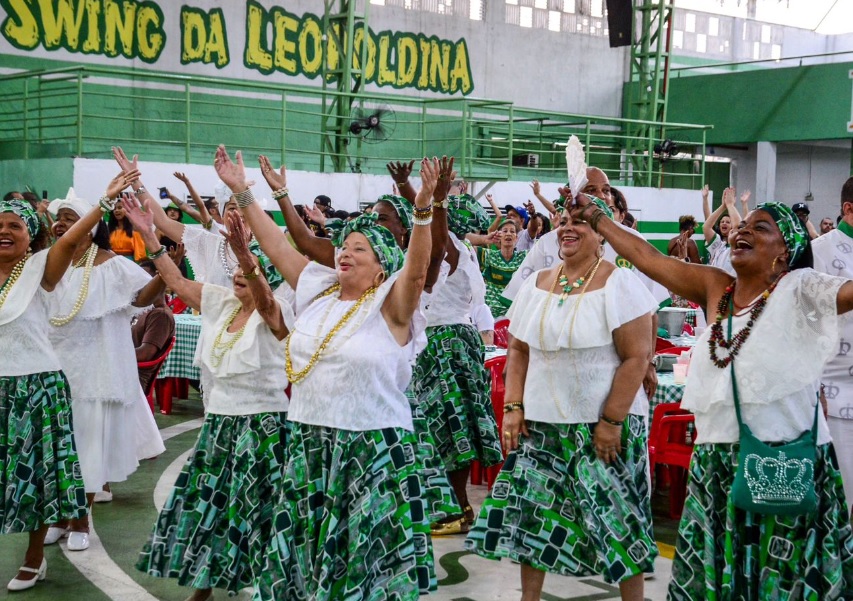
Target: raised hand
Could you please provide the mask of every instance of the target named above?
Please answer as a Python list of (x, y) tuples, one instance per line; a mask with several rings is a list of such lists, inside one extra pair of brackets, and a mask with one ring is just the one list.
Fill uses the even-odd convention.
[(459, 193), (462, 194), (466, 194), (468, 189), (468, 182), (467, 182), (463, 180), (459, 183)]
[(735, 190), (731, 187), (727, 187), (723, 193), (722, 201), (725, 206), (730, 207), (734, 207), (735, 197)]
[(175, 177), (181, 181), (185, 184), (189, 184), (189, 179), (184, 173), (180, 172), (174, 172), (173, 175)]
[(312, 221), (318, 224), (322, 227), (324, 227), (327, 219), (326, 215), (320, 210), (313, 206), (305, 206), (304, 209), (306, 216)]
[(539, 196), (540, 194), (541, 187), (539, 182), (535, 179), (534, 178), (530, 184), (530, 186), (534, 194), (534, 195)]
[(492, 194), (485, 194), (485, 198), (487, 202), (488, 202), (495, 212), (497, 216), (498, 215), (502, 214), (501, 210), (500, 209), (497, 205)]
[(456, 177), (456, 173), (453, 169), (454, 157), (443, 156), (439, 161), (439, 167), (438, 178), (433, 195), (434, 201), (441, 202), (446, 198), (451, 187)]
[(121, 203), (126, 213), (127, 218), (129, 219), (135, 230), (145, 235), (149, 234), (153, 232), (153, 214), (150, 208), (151, 199), (147, 198), (140, 203), (138, 199), (132, 195), (127, 195), (122, 198)]
[(180, 267), (181, 262), (185, 256), (185, 248), (183, 243), (177, 243), (172, 249), (167, 252), (170, 258), (176, 266)]
[(116, 175), (108, 185), (104, 195), (108, 196), (111, 199), (115, 198), (135, 180), (139, 178), (141, 174), (138, 170), (133, 170), (126, 172), (122, 172)]
[(555, 213), (550, 213), (550, 220), (552, 228), (552, 230), (557, 228), (558, 226), (559, 228), (561, 218), (559, 213), (557, 212), (553, 212)]
[(741, 194), (740, 199), (742, 205), (747, 206), (748, 201), (751, 196), (751, 191), (748, 189)]
[(399, 161), (386, 163), (386, 166), (392, 178), (396, 184), (401, 185), (405, 184), (408, 180), (413, 168), (414, 160), (407, 163)]
[(707, 200), (709, 196), (710, 190), (709, 185), (705, 184), (701, 191), (703, 200)]
[(241, 265), (254, 264), (254, 259), (252, 259), (252, 254), (248, 247), (248, 243), (252, 235), (237, 212), (231, 212), (226, 215), (227, 225), (227, 231), (223, 231), (222, 234), (227, 240), (231, 248)]
[(263, 155), (260, 155), (258, 160), (264, 178), (272, 190), (275, 191), (287, 187), (286, 168), (283, 164), (278, 172), (273, 168), (267, 156)]
[(235, 161), (232, 161), (224, 145), (219, 145), (216, 151), (214, 161), (214, 166), (220, 178), (235, 194), (243, 191), (247, 189), (247, 184), (245, 174), (245, 169), (241, 151), (237, 151), (235, 155)]
[(525, 204), (524, 202), (524, 207), (527, 211), (530, 218), (531, 218), (535, 215), (536, 211), (535, 207), (532, 202), (533, 201), (528, 200)]
[(566, 206), (572, 205), (573, 201), (573, 194), (568, 186), (562, 186), (558, 188), (559, 197), (566, 199)]
[(417, 195), (415, 201), (416, 206), (420, 208), (425, 208), (430, 206), (438, 181), (440, 170), (440, 164), (438, 159), (434, 157), (433, 159), (424, 158), (421, 162), (420, 176), (422, 182), (422, 186)]
[(117, 146), (111, 148), (113, 156), (123, 172), (134, 171), (138, 171), (138, 155), (134, 154), (132, 159), (128, 159), (121, 147)]

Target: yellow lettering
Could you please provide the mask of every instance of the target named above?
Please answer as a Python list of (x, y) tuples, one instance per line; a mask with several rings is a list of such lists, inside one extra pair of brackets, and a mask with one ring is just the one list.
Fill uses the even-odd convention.
[[(116, 56), (120, 53), (130, 58), (133, 54), (133, 46), (134, 24), (136, 20), (136, 4), (132, 2), (123, 2), (123, 10), (115, 0), (105, 0), (104, 23), (104, 53), (109, 56)], [(121, 40), (122, 48), (121, 53), (117, 48), (117, 38)]]
[[(335, 26), (332, 31), (328, 34), (326, 42), (326, 64), (328, 70), (334, 70), (338, 68), (340, 61), (340, 54), (338, 46), (339, 38), (339, 27)], [(332, 76), (329, 76), (331, 81)]]
[(430, 56), (431, 45), (429, 40), (425, 38), (419, 38), (420, 58), (420, 66), (417, 84), (417, 89), (428, 89), (429, 85), (429, 68), (431, 63)]
[(399, 87), (410, 86), (414, 81), (418, 65), (417, 54), (418, 47), (416, 39), (407, 35), (401, 35), (397, 41), (397, 80), (396, 85)]
[(82, 49), (83, 53), (95, 53), (100, 51), (100, 30), (98, 17), (100, 12), (101, 5), (99, 0), (86, 0), (86, 11), (87, 23), (86, 30), (87, 36), (83, 44)]
[(432, 39), (431, 44), (430, 59), (430, 72), (429, 87), (434, 90), (438, 91), (447, 92), (448, 90), (450, 63), (450, 44), (442, 41), (440, 46), (438, 41)]
[(363, 74), (364, 80), (369, 82), (374, 80), (376, 75), (376, 42), (373, 35), (369, 31), (366, 33), (364, 28), (360, 28), (355, 31), (353, 47), (354, 48), (353, 65), (354, 69), (362, 69), (359, 58), (361, 54), (362, 44), (366, 42), (366, 51), (365, 66), (363, 70)]
[(295, 55), (296, 49), (296, 41), (288, 37), (288, 33), (296, 33), (299, 24), (298, 20), (288, 14), (280, 12), (276, 12), (275, 17), (275, 63), (276, 67), (289, 74), (297, 74), (297, 63)]
[(25, 0), (10, 0), (4, 3), (9, 13), (3, 24), (3, 34), (11, 44), (19, 48), (31, 49), (39, 45), (39, 32), (36, 19), (31, 10), (29, 3)]
[(261, 46), (262, 34), (266, 24), (266, 16), (261, 6), (255, 3), (250, 3), (247, 8), (248, 12), (247, 17), (247, 37), (245, 55), (244, 60), (247, 67), (255, 67), (264, 72), (272, 71), (273, 63), (272, 55), (265, 49)]
[(203, 15), (195, 10), (186, 10), (182, 9), (181, 19), (182, 23), (182, 54), (181, 61), (185, 64), (203, 59), (205, 50), (204, 45), (207, 37), (205, 23)]
[(390, 66), (390, 48), (391, 36), (388, 32), (380, 35), (379, 46), (379, 77), (377, 83), (380, 85), (392, 84), (396, 82), (396, 75)]
[(473, 88), (467, 51), (467, 46), (463, 39), (456, 44), (455, 51), (455, 55), (454, 66), (450, 74), (450, 87), (452, 93), (461, 90), (463, 94), (468, 94)]
[(78, 0), (76, 8), (72, 5), (72, 0), (58, 0), (54, 11), (54, 3), (50, 0), (39, 0), (46, 48), (51, 49), (61, 46), (63, 36), (66, 42), (66, 46), (69, 50), (78, 51), (79, 35), (82, 23), (85, 4), (84, 0)]
[(139, 53), (140, 58), (149, 62), (156, 60), (160, 53), (163, 47), (165, 39), (162, 30), (162, 24), (160, 20), (160, 16), (154, 8), (150, 6), (143, 5), (138, 9), (136, 34)]
[(319, 22), (313, 18), (307, 18), (303, 21), (303, 25), (299, 35), (299, 53), (302, 63), (302, 70), (306, 75), (311, 76), (316, 75), (319, 71), (322, 65), (322, 34)]
[(229, 60), (227, 43), (227, 39), (224, 32), (224, 25), (221, 11), (215, 10), (210, 14), (210, 25), (209, 36), (205, 47), (204, 60), (205, 63), (213, 62), (213, 55), (216, 55), (215, 65), (220, 68), (228, 64)]

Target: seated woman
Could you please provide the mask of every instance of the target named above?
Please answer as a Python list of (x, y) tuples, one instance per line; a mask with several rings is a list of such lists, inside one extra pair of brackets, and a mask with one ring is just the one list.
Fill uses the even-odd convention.
[(247, 187), (240, 152), (234, 164), (221, 146), (214, 165), (223, 181), (232, 188), (246, 218), (265, 251), (296, 290), (297, 320), (285, 348), (285, 362), (292, 389), (290, 414), (292, 437), (278, 500), (266, 567), (257, 584), (257, 599), (310, 599), (317, 601), (393, 598), (415, 601), (433, 577), (424, 564), (431, 554), (427, 515), (422, 506), (415, 512), (412, 503), (420, 501), (415, 487), (416, 451), (411, 408), (406, 396), (414, 360), (424, 343), (425, 320), (417, 309), (430, 258), (431, 199), (438, 177), (438, 161), (421, 163), (422, 187), (416, 198), (412, 231), (405, 257), (390, 231), (376, 224), (377, 215), (363, 215), (336, 230), (333, 239), (340, 251), (335, 269), (308, 262), (264, 214)]
[[(163, 354), (168, 347), (175, 334), (176, 325), (173, 311), (166, 305), (165, 293), (161, 292), (154, 299), (152, 303), (152, 309), (132, 320), (131, 330), (137, 363), (143, 363), (152, 361)], [(157, 368), (139, 368), (139, 381), (143, 390), (147, 390)], [(145, 261), (139, 265), (152, 277), (158, 273), (152, 261)]]
[(134, 200), (127, 201), (127, 213), (143, 235), (149, 255), (166, 283), (203, 316), (197, 356), (213, 377), (204, 420), (195, 448), (185, 464), (137, 562), (138, 569), (156, 577), (176, 578), (179, 584), (196, 589), (189, 599), (196, 601), (211, 599), (213, 588), (223, 588), (232, 594), (253, 584), (261, 574), (264, 550), (269, 539), (276, 493), (280, 487), (286, 447), (287, 379), (282, 359), (288, 328), (284, 321), (293, 319), (289, 303), (274, 295), (248, 245), (248, 234), (237, 214), (227, 215), (229, 245), (238, 260), (231, 289), (184, 279), (152, 230), (151, 200), (144, 201), (145, 212)]
[(652, 572), (657, 549), (653, 536), (648, 480), (647, 430), (648, 399), (642, 387), (651, 349), (651, 315), (658, 305), (634, 273), (603, 260), (603, 240), (587, 224), (564, 213), (558, 230), (560, 263), (525, 280), (508, 314), (512, 338), (508, 351), (503, 440), (508, 456), (466, 542), (466, 547), (490, 559), (505, 557), (521, 564), (522, 601), (539, 601), (546, 572), (577, 576), (602, 575), (607, 582), (618, 582), (623, 600), (643, 600), (643, 574)]

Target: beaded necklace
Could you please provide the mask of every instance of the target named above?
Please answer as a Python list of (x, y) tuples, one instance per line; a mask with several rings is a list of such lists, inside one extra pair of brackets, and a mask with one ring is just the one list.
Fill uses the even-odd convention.
[(82, 308), (88, 296), (91, 275), (98, 248), (93, 242), (81, 258), (72, 268), (77, 269), (82, 266), (84, 270), (81, 285), (75, 302), (70, 313), (65, 316), (58, 316), (50, 318), (50, 324), (56, 327), (62, 327), (68, 324), (75, 318)]
[[(540, 315), (539, 332), (539, 345), (545, 360), (550, 392), (556, 408), (563, 419), (568, 417), (563, 411), (555, 393), (550, 359), (544, 345), (544, 330), (546, 318), (550, 308), (551, 298), (555, 293), (556, 288), (562, 274), (563, 266), (561, 266), (557, 276), (554, 280)], [(593, 280), (603, 259), (599, 258), (588, 273), (589, 277), (585, 277), (585, 281), (571, 312), (566, 318), (567, 322), (571, 318), (569, 329), (568, 350), (572, 351), (573, 332), (580, 305), (589, 285)], [(577, 387), (579, 388), (579, 376), (575, 355), (570, 352)]]
[(10, 275), (0, 288), (0, 308), (2, 308), (6, 300), (12, 289), (22, 274), (26, 261), (30, 258), (31, 253), (27, 252), (23, 259), (17, 263), (11, 271)]
[[(726, 289), (718, 304), (715, 321), (711, 328), (711, 335), (709, 339), (709, 348), (711, 360), (718, 368), (723, 369), (727, 367), (737, 355), (750, 334), (756, 320), (760, 316), (767, 304), (769, 297), (779, 282), (788, 272), (782, 272), (760, 296), (757, 300), (744, 308), (752, 307), (749, 313), (749, 318), (745, 327), (732, 336), (731, 340), (726, 340), (723, 334), (722, 321), (729, 310), (734, 315), (734, 306), (733, 298), (737, 280), (733, 281)], [(728, 351), (727, 356), (720, 358), (717, 353), (718, 347)]]
[(210, 352), (211, 366), (217, 369), (221, 364), (225, 356), (241, 338), (245, 331), (248, 321), (224, 343), (221, 341), (228, 329), (233, 323), (243, 306), (238, 305), (231, 313), (217, 334)]
[[(572, 291), (581, 287), (591, 274), (597, 268), (601, 261), (596, 261), (585, 274), (572, 283), (569, 283), (567, 276), (563, 273), (564, 265), (561, 265), (558, 276), (558, 282), (562, 289), (558, 303), (558, 307), (561, 307)], [(556, 285), (556, 281), (554, 286), (552, 286), (552, 292)]]
[[(341, 318), (329, 331), (310, 358), (305, 368), (299, 371), (294, 370), (290, 346), (292, 339), (292, 334), (288, 336), (285, 348), (285, 364), (288, 381), (293, 384), (297, 384), (306, 378), (313, 369), (326, 350), (331, 341), (346, 324), (360, 309), (364, 303), (376, 293), (376, 288), (371, 285), (344, 314)], [(340, 284), (337, 283), (315, 297), (315, 300), (328, 296), (340, 290)]]
[[(221, 239), (219, 247), (219, 255), (220, 261), (226, 274), (229, 279), (234, 277), (235, 268), (229, 266), (228, 258), (227, 253), (230, 248), (225, 239)], [(235, 263), (236, 265), (236, 258)]]

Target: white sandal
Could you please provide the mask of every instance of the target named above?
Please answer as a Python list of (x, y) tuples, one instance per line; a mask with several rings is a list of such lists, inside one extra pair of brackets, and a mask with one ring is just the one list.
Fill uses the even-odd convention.
[(43, 558), (40, 567), (37, 569), (24, 566), (20, 567), (18, 571), (36, 574), (36, 577), (28, 580), (23, 580), (16, 577), (7, 583), (7, 590), (12, 591), (20, 591), (29, 589), (35, 586), (37, 582), (45, 579), (47, 571), (47, 563), (45, 558)]

